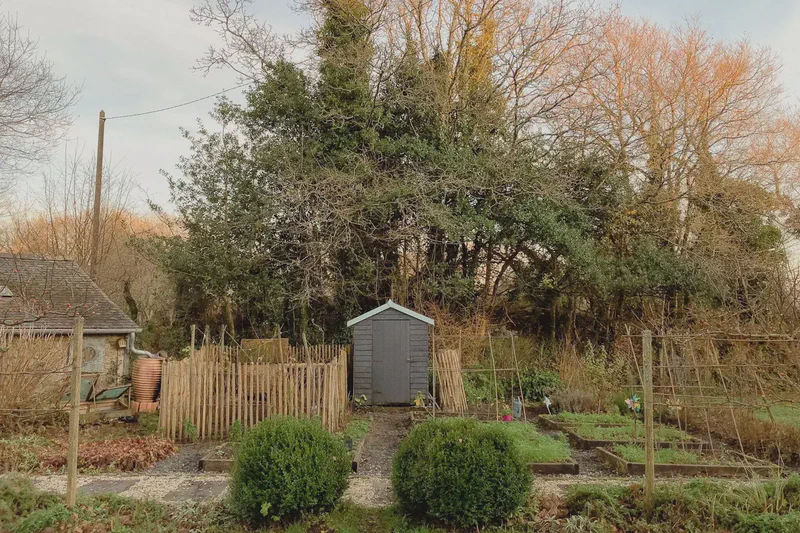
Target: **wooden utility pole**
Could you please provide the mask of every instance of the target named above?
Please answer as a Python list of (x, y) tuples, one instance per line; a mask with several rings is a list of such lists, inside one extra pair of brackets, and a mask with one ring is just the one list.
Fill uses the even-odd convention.
[(644, 330), (642, 334), (643, 374), (644, 412), (645, 441), (645, 509), (647, 516), (651, 516), (654, 508), (654, 483), (655, 479), (654, 456), (653, 404), (654, 400), (653, 387), (653, 367), (652, 334), (650, 330)]
[(90, 265), (90, 276), (92, 280), (96, 279), (100, 230), (100, 217), (102, 186), (103, 156), (105, 116), (105, 112), (102, 109), (99, 114), (98, 136), (95, 189), (93, 210), (92, 233), (92, 243)]
[(84, 317), (78, 316), (73, 329), (72, 346), (72, 363), (71, 394), (70, 398), (71, 404), (69, 423), (69, 435), (67, 459), (67, 479), (66, 502), (68, 507), (74, 506), (76, 501), (77, 487), (78, 442), (80, 407), (81, 375), (83, 340)]

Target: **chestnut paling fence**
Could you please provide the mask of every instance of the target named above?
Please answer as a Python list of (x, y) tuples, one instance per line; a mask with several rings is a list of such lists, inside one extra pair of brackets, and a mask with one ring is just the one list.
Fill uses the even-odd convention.
[(239, 348), (214, 345), (206, 345), (186, 359), (179, 361), (163, 361), (160, 415), (160, 426), (165, 436), (178, 440), (224, 438), (228, 436), (235, 421), (239, 421), (243, 428), (248, 428), (267, 418), (277, 416), (291, 416), (303, 418), (318, 418), (327, 429), (334, 431), (341, 429), (347, 405), (347, 352), (343, 350), (329, 362), (252, 363), (239, 361)]

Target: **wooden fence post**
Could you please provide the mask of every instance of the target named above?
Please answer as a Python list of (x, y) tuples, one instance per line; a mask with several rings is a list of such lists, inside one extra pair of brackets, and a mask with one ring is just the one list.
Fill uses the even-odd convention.
[(78, 316), (73, 329), (72, 346), (72, 373), (71, 406), (69, 424), (69, 436), (67, 460), (67, 479), (66, 502), (68, 507), (74, 506), (76, 502), (77, 488), (77, 467), (78, 459), (80, 402), (83, 341), (84, 320), (82, 316)]
[(429, 327), (431, 332), (432, 356), (432, 418), (436, 418), (437, 391), (436, 386), (437, 384), (436, 347), (435, 327)]
[(652, 335), (651, 330), (644, 330), (642, 334), (643, 374), (644, 409), (645, 443), (645, 510), (648, 516), (652, 514), (654, 506), (654, 484), (655, 480), (654, 463), (654, 444), (653, 409), (654, 396), (653, 391), (653, 368)]

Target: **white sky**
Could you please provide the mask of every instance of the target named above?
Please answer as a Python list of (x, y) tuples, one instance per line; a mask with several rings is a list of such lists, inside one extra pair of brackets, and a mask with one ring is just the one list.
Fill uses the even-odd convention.
[[(211, 29), (195, 25), (189, 19), (188, 11), (194, 0), (0, 0), (0, 9), (17, 15), (20, 22), (40, 44), (57, 71), (85, 87), (75, 112), (76, 120), (68, 136), (68, 150), (83, 149), (88, 156), (95, 151), (98, 113), (101, 108), (110, 116), (139, 112), (174, 105), (237, 85), (235, 75), (217, 70), (206, 77), (192, 70), (196, 60), (216, 37)], [(794, 104), (800, 97), (800, 55), (796, 54), (797, 37), (800, 33), (800, 0), (627, 0), (622, 3), (623, 13), (646, 17), (667, 26), (680, 23), (686, 16), (699, 16), (714, 37), (731, 40), (745, 36), (778, 52), (784, 62), (783, 81)], [(147, 196), (164, 206), (168, 201), (168, 186), (158, 170), (173, 172), (179, 156), (188, 154), (188, 143), (180, 136), (179, 127), (193, 128), (198, 117), (211, 125), (207, 115), (214, 104), (211, 99), (172, 111), (147, 116), (106, 122), (106, 155), (130, 169), (139, 186), (134, 198), (141, 206)], [(293, 11), (284, 0), (256, 0), (255, 9), (279, 31), (295, 31), (305, 23), (305, 17)], [(38, 179), (35, 175), (20, 179), (18, 190), (23, 194), (36, 189)], [(63, 143), (54, 153), (64, 154)]]

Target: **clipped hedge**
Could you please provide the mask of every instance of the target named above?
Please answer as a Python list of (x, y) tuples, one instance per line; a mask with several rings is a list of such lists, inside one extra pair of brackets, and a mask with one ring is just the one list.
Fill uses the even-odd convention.
[(482, 423), (472, 419), (441, 419), (430, 421), (415, 427), (401, 444), (393, 465), (393, 487), (403, 510), (413, 515), (426, 517), (461, 527), (470, 527), (507, 519), (524, 504), (531, 490), (531, 477), (512, 439), (498, 425)]
[(265, 420), (244, 434), (232, 470), (230, 489), (231, 508), (244, 519), (255, 523), (295, 516), (303, 512), (319, 510), (332, 507), (341, 496), (347, 486), (347, 477), (351, 469), (351, 462), (347, 449), (341, 440), (333, 436), (316, 421), (286, 417)]

